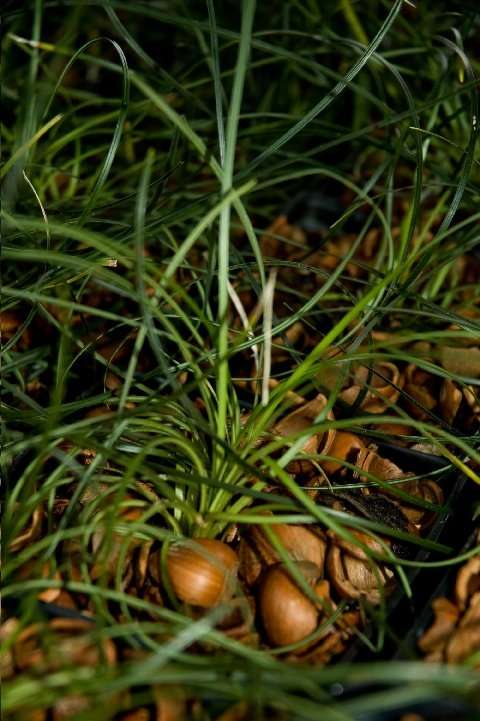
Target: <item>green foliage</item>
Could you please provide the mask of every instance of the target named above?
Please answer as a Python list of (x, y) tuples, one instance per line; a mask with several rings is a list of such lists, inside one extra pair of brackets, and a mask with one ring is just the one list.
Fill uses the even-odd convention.
[[(410, 350), (414, 340), (452, 346), (480, 333), (479, 323), (465, 312), (476, 303), (457, 282), (457, 258), (479, 245), (478, 64), (478, 12), (457, 3), (364, 2), (200, 3), (195, 1), (91, 3), (35, 0), (5, 11), (3, 49), (2, 311), (18, 313), (23, 323), (2, 344), (2, 463), (8, 482), (4, 511), (5, 599), (14, 598), (22, 627), (37, 619), (36, 594), (57, 584), (56, 578), (19, 578), (18, 569), (27, 562), (55, 564), (61, 544), (73, 540), (81, 551), (81, 577), (67, 581), (66, 588), (92, 597), (96, 608), (96, 639), (117, 638), (136, 649), (140, 642), (152, 652), (148, 658), (125, 666), (59, 670), (42, 679), (26, 674), (4, 684), (4, 711), (12, 720), (72, 692), (100, 699), (130, 689), (132, 705), (152, 683), (183, 684), (206, 701), (206, 709), (249, 698), (262, 718), (345, 720), (409, 701), (471, 694), (476, 678), (468, 668), (445, 670), (415, 662), (302, 669), (233, 640), (216, 630), (214, 615), (196, 621), (123, 592), (120, 564), (114, 589), (88, 576), (92, 539), (99, 526), (125, 536), (124, 554), (131, 537), (165, 543), (180, 535), (218, 537), (230, 523), (269, 523), (254, 507), (261, 500), (287, 521), (320, 522), (349, 540), (355, 527), (402, 538), (382, 524), (343, 515), (311, 499), (284, 469), (299, 454), (306, 434), (294, 436), (288, 449), (277, 440), (258, 447), (257, 441), (288, 406), (288, 392), (320, 391), (332, 345), (345, 349), (342, 368), (359, 359), (367, 366), (377, 359), (416, 363), (434, 374), (478, 387), (478, 379), (455, 375)], [(309, 271), (309, 260), (273, 262), (260, 254), (259, 237), (298, 192), (327, 185), (349, 193), (349, 206), (328, 224), (327, 239), (336, 238), (359, 209), (364, 210), (356, 244), (311, 295), (279, 278), (275, 289), (284, 299), (269, 331), (255, 318), (251, 330), (233, 328), (229, 281), (261, 303), (271, 267)], [(318, 340), (313, 350), (292, 352), (290, 372), (279, 380), (266, 405), (256, 404), (246, 422), (235, 382), (236, 363), (257, 347), (262, 368), (266, 334), (277, 338), (300, 319)], [(480, 459), (477, 434), (459, 434), (431, 414), (423, 421), (404, 418), (414, 437), (448, 453), (444, 471)], [(437, 551), (430, 562), (397, 559), (385, 550), (408, 594), (407, 567), (452, 564), (463, 558), (444, 545), (410, 535), (409, 543)], [(356, 248), (372, 227), (381, 229), (377, 259), (352, 289), (344, 280)], [(46, 508), (48, 532), (15, 555), (6, 550), (41, 504)], [(373, 678), (386, 686), (355, 699), (332, 701), (331, 684), (361, 684)], [(331, 422), (324, 413), (311, 430), (362, 427), (371, 420), (358, 410), (355, 416)], [(369, 335), (395, 315), (397, 334), (381, 341)], [(142, 514), (126, 528), (119, 509), (132, 506), (133, 491)], [(216, 651), (212, 656), (191, 656), (186, 649), (199, 638)], [(57, 528), (53, 519), (56, 498), (70, 501)], [(77, 455), (86, 448), (95, 454), (89, 465), (80, 465)], [(121, 606), (125, 623), (116, 624), (111, 604)], [(32, 396), (26, 387), (41, 378), (41, 395)], [(108, 387), (111, 373), (121, 380), (121, 390)], [(379, 424), (395, 420), (388, 412), (375, 418)], [(480, 481), (473, 468), (467, 468), (472, 483)], [(108, 343), (113, 349), (108, 357), (99, 352)], [(101, 405), (104, 415), (85, 415)], [(274, 478), (279, 492), (266, 493)], [(140, 610), (155, 620), (137, 620)], [(110, 502), (100, 503), (99, 487)], [(29, 332), (34, 342), (21, 345)]]

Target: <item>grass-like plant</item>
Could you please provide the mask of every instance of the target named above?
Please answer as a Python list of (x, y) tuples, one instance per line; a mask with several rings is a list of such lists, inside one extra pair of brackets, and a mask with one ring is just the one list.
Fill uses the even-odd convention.
[[(271, 522), (315, 524), (364, 549), (372, 560), (390, 562), (404, 596), (411, 594), (411, 570), (449, 568), (476, 552), (340, 511), (322, 501), (323, 487), (314, 495), (287, 471), (313, 434), (344, 428), (364, 436), (373, 419), (359, 405), (335, 420), (328, 414), (338, 401), (342, 383), (356, 363), (369, 369), (372, 386), (377, 360), (414, 365), (440, 379), (450, 379), (478, 399), (479, 373), (465, 358), (480, 335), (478, 280), (462, 273), (462, 259), (479, 252), (478, 58), (479, 16), (475, 4), (387, 2), (227, 3), (33, 0), (5, 6), (3, 27), (2, 310), (13, 326), (2, 325), (2, 423), (4, 604), (19, 625), (3, 639), (6, 655), (30, 625), (45, 620), (46, 605), (58, 589), (86, 599), (94, 611), (91, 638), (101, 649), (111, 640), (131, 653), (119, 663), (48, 665), (46, 674), (27, 669), (3, 684), (4, 718), (20, 721), (73, 695), (94, 701), (71, 718), (107, 720), (131, 708), (150, 705), (157, 685), (199, 699), (197, 719), (216, 719), (232, 704), (250, 704), (250, 718), (346, 720), (418, 703), (478, 697), (478, 678), (468, 665), (447, 669), (413, 660), (305, 666), (280, 660), (279, 653), (241, 643), (218, 630), (218, 608), (199, 617), (187, 616), (168, 583), (167, 560), (169, 545), (179, 537), (218, 539), (231, 530), (261, 525), (274, 545)], [(463, 472), (472, 490), (480, 483), (478, 429), (460, 429), (427, 407), (414, 417), (394, 402), (375, 418), (377, 442), (393, 441), (385, 427), (402, 419), (410, 441), (426, 444), (445, 460), (436, 477), (450, 479)], [(327, 197), (347, 197), (343, 205), (303, 213), (321, 232), (320, 251), (354, 227), (355, 240), (329, 271), (310, 265), (310, 257), (268, 257), (261, 239), (274, 238), (273, 219), (294, 212), (306, 194), (320, 191)], [(159, 575), (166, 589), (166, 606), (126, 592), (123, 579), (135, 543), (159, 549)], [(323, 391), (329, 402), (307, 430), (280, 439), (271, 429), (292, 407), (293, 394), (309, 397)], [(358, 643), (378, 654), (396, 631), (389, 623), (387, 598), (375, 611), (369, 608), (371, 633), (358, 632)], [(405, 542), (413, 551), (409, 557), (397, 556), (383, 540), (383, 554), (369, 552), (353, 531)], [(286, 334), (300, 320), (309, 330), (311, 345), (299, 350), (285, 343)], [(357, 252), (372, 228), (379, 235), (375, 258), (363, 266)], [(42, 508), (41, 532), (14, 546)], [(382, 488), (382, 480), (367, 472), (354, 487)], [(280, 348), (289, 358), (283, 368), (272, 367), (272, 358)], [(399, 498), (422, 505), (402, 490), (402, 483), (390, 487)], [(441, 360), (457, 347), (458, 365)], [(302, 282), (308, 273), (317, 279), (313, 289)], [(287, 565), (292, 565), (280, 544), (277, 550)], [(56, 650), (46, 631), (44, 647)], [(446, 516), (449, 503), (435, 510)]]

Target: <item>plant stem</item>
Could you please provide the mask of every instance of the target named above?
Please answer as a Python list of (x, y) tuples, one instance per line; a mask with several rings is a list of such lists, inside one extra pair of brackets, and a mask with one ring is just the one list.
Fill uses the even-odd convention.
[[(218, 352), (217, 391), (218, 412), (217, 417), (217, 434), (220, 439), (226, 438), (226, 423), (227, 415), (229, 374), (227, 357), (228, 347), (228, 332), (227, 315), (229, 299), (228, 290), (231, 201), (221, 211), (219, 227), (218, 270), (218, 307), (219, 331), (217, 345)], [(232, 184), (239, 117), (250, 48), (251, 34), (255, 10), (255, 0), (245, 0), (242, 9), (242, 21), (238, 54), (227, 122), (225, 156), (221, 186), (223, 195), (231, 190)]]

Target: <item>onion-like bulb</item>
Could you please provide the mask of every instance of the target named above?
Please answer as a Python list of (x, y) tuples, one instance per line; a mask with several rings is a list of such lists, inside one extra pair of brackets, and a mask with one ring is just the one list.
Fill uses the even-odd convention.
[[(259, 608), (264, 629), (269, 642), (274, 646), (282, 646), (299, 642), (315, 631), (318, 625), (320, 611), (297, 585), (285, 566), (277, 565), (269, 568), (264, 577), (259, 594)], [(307, 583), (320, 595), (325, 595), (325, 589), (316, 588), (322, 584), (329, 586), (324, 582), (319, 583), (320, 569), (314, 564), (307, 562), (299, 562), (294, 565), (304, 577)]]
[(175, 544), (170, 548), (167, 559), (167, 566), (170, 582), (177, 597), (182, 601), (189, 604), (205, 608), (211, 608), (226, 600), (232, 595), (238, 568), (238, 558), (236, 552), (225, 543), (218, 540), (206, 539), (195, 539), (187, 544), (183, 543)]

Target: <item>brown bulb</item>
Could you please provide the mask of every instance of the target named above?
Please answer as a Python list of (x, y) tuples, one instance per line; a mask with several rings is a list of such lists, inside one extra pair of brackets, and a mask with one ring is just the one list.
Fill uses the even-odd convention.
[[(269, 642), (274, 646), (283, 646), (301, 641), (317, 628), (319, 615), (319, 611), (298, 586), (288, 572), (287, 567), (280, 565), (271, 567), (266, 573), (260, 588), (259, 601), (259, 608), (264, 628)], [(320, 570), (314, 564), (307, 562), (299, 562), (294, 565), (304, 577), (309, 585), (314, 586), (320, 575)]]
[(229, 598), (232, 593), (238, 567), (238, 556), (227, 544), (217, 540), (207, 539), (192, 539), (191, 545), (177, 544), (170, 548), (167, 559), (167, 565), (170, 581), (175, 594), (180, 600), (189, 604), (206, 608), (210, 608)]

